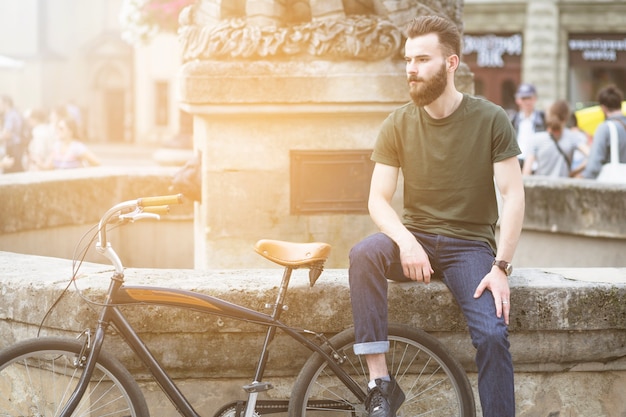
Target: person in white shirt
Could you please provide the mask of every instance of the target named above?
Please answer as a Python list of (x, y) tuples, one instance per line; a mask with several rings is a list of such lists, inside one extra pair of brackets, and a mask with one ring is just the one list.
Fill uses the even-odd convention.
[(528, 154), (531, 140), (536, 132), (545, 131), (545, 116), (544, 112), (536, 109), (537, 99), (537, 93), (536, 89), (532, 84), (524, 83), (519, 86), (515, 96), (515, 100), (518, 107), (518, 112), (514, 113), (511, 120), (517, 133), (518, 146), (520, 147), (521, 153), (518, 158), (523, 169), (525, 159)]
[(31, 127), (31, 139), (28, 146), (27, 154), (28, 156), (26, 169), (30, 171), (37, 171), (45, 169), (46, 162), (51, 152), (56, 139), (56, 134), (55, 127), (51, 124), (47, 122), (47, 115), (42, 109), (34, 109), (26, 113), (26, 118)]

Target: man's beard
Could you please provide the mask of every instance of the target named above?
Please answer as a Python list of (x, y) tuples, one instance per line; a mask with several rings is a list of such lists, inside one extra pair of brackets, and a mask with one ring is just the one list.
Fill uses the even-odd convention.
[(447, 76), (446, 65), (445, 62), (441, 65), (440, 69), (432, 78), (428, 80), (412, 75), (408, 77), (408, 82), (415, 81), (419, 81), (421, 84), (413, 85), (409, 85), (409, 92), (412, 99), (416, 106), (421, 107), (425, 106), (431, 103), (441, 96), (447, 85)]

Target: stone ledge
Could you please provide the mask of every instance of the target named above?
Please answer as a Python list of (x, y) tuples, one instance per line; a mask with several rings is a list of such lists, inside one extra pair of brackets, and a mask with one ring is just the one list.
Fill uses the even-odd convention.
[[(280, 103), (286, 104), (307, 103), (344, 103), (348, 104), (361, 103), (392, 103), (397, 106), (409, 100), (406, 88), (406, 81), (403, 62), (388, 59), (379, 61), (325, 61), (319, 60), (247, 61), (194, 60), (183, 65), (179, 74), (179, 94), (182, 103), (189, 105), (207, 104)], [(346, 95), (344, 91), (350, 91), (351, 95)]]
[[(626, 268), (590, 268), (586, 269), (517, 269), (511, 279), (513, 312), (511, 330), (511, 342), (516, 374), (517, 414), (521, 417), (567, 414), (574, 410), (586, 416), (615, 416), (624, 414), (623, 389), (626, 378)], [(129, 317), (144, 339), (202, 415), (214, 415), (223, 404), (244, 398), (241, 387), (249, 382), (264, 337), (257, 326), (174, 309), (149, 307), (130, 310)], [(17, 340), (34, 337), (45, 313), (65, 288), (71, 275), (71, 260), (0, 252), (0, 267), (3, 271), (0, 281), (0, 348)], [(440, 281), (427, 286), (411, 283), (390, 285), (391, 319), (421, 325), (439, 338), (465, 366), (477, 399), (477, 378), (473, 361), (474, 352), (463, 319), (450, 294)], [(170, 286), (196, 290), (260, 309), (281, 280), (280, 269), (220, 270), (129, 269), (125, 272), (128, 283)], [(329, 335), (351, 324), (346, 269), (326, 270), (316, 285), (309, 289), (306, 271), (295, 271), (285, 322), (325, 331)], [(309, 354), (280, 333), (273, 343), (265, 378), (276, 386), (263, 399), (289, 399), (295, 377)], [(44, 324), (42, 334), (63, 334), (74, 337), (94, 315), (71, 288), (68, 295)], [(105, 348), (117, 356), (138, 379), (153, 415), (175, 415), (176, 411), (147, 376), (146, 371), (113, 334)], [(87, 297), (99, 298), (107, 288), (111, 266), (86, 262), (77, 283)]]
[[(20, 173), (7, 176), (0, 176), (0, 234), (10, 233), (97, 222), (102, 214), (110, 207), (122, 201), (148, 196), (170, 194), (169, 187), (172, 175), (178, 167), (142, 167), (138, 168), (108, 167), (84, 168), (83, 169)], [(184, 204), (179, 206), (172, 206), (172, 219), (177, 215), (187, 218), (193, 217), (193, 204)]]
[(554, 233), (618, 239), (626, 239), (626, 183), (622, 184), (601, 183), (595, 180), (541, 177), (532, 176), (524, 178), (526, 207), (524, 223), (524, 230), (544, 231)]
[[(585, 370), (626, 370), (626, 268), (553, 269), (518, 269), (511, 278), (513, 312), (511, 318), (512, 351), (517, 369), (533, 372), (552, 372), (576, 369)], [(133, 308), (129, 315), (148, 343), (164, 354), (164, 363), (187, 377), (217, 369), (224, 375), (243, 376), (254, 364), (263, 329), (258, 326), (165, 307)], [(0, 252), (2, 304), (0, 308), (0, 346), (35, 335), (36, 329), (47, 310), (66, 287), (71, 273), (71, 261), (60, 259)], [(463, 317), (443, 282), (434, 282), (429, 285), (407, 283), (390, 285), (390, 320), (417, 325), (435, 334), (451, 349), (468, 370), (473, 370), (473, 352)], [(205, 271), (160, 269), (127, 269), (126, 283), (191, 289), (255, 308), (270, 302), (281, 277), (281, 269), (271, 269)], [(352, 324), (346, 269), (325, 270), (316, 286), (309, 288), (305, 271), (295, 271), (288, 300), (289, 309), (283, 320), (293, 325), (333, 334)], [(70, 288), (69, 294), (45, 323), (44, 333), (81, 332), (95, 316)], [(82, 266), (77, 285), (87, 297), (99, 299), (107, 287), (112, 267), (87, 262)], [(280, 360), (268, 367), (280, 374), (295, 374), (308, 354), (285, 337), (278, 337), (275, 348), (280, 350)], [(233, 358), (230, 350), (234, 342), (243, 355)], [(122, 356), (132, 363), (131, 354), (119, 351)], [(113, 343), (112, 350), (121, 349)]]

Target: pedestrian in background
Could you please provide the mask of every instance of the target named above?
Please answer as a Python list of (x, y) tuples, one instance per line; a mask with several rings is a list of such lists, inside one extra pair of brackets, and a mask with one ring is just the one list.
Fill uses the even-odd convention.
[(76, 123), (71, 117), (60, 118), (56, 126), (58, 136), (46, 163), (47, 169), (67, 169), (101, 165), (99, 159), (88, 149), (86, 145), (79, 140)]
[(623, 92), (616, 85), (609, 85), (598, 92), (598, 101), (601, 108), (607, 119), (599, 125), (594, 133), (590, 152), (586, 168), (582, 174), (583, 178), (593, 179), (597, 178), (604, 164), (610, 163), (610, 123), (614, 124), (617, 132), (619, 162), (623, 164), (626, 163), (626, 118), (621, 109), (624, 98)]
[(529, 150), (523, 169), (523, 175), (538, 175), (554, 177), (575, 177), (584, 169), (585, 161), (579, 162), (575, 170), (573, 166), (574, 154), (577, 149), (585, 158), (589, 153), (586, 136), (578, 131), (566, 127), (572, 113), (566, 100), (558, 100), (549, 107), (546, 118), (546, 131), (535, 133), (530, 141)]
[(25, 121), (30, 126), (31, 132), (31, 139), (28, 145), (25, 170), (32, 171), (38, 171), (46, 168), (46, 164), (55, 142), (56, 134), (54, 126), (48, 122), (48, 116), (44, 110), (40, 109), (33, 109), (25, 113)]
[(519, 86), (515, 96), (515, 101), (518, 107), (518, 111), (513, 114), (511, 118), (512, 123), (517, 135), (517, 140), (521, 153), (518, 157), (521, 167), (523, 168), (525, 159), (529, 152), (530, 148), (530, 143), (534, 134), (541, 131), (545, 131), (545, 114), (543, 111), (536, 109), (537, 100), (538, 98), (536, 89), (533, 84), (524, 83)]
[(14, 106), (12, 98), (3, 94), (0, 98), (0, 112), (2, 124), (0, 127), (0, 158), (4, 172), (18, 172), (23, 171), (22, 159), (25, 146), (27, 146), (27, 138), (24, 134), (24, 121), (20, 112)]

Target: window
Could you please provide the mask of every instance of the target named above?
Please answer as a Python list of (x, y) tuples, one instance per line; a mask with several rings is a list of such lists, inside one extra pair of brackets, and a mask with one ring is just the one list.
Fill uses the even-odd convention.
[(582, 108), (596, 103), (598, 91), (609, 84), (614, 84), (626, 93), (626, 34), (570, 34), (568, 42), (569, 60), (569, 86), (570, 102), (574, 103), (577, 108)]

